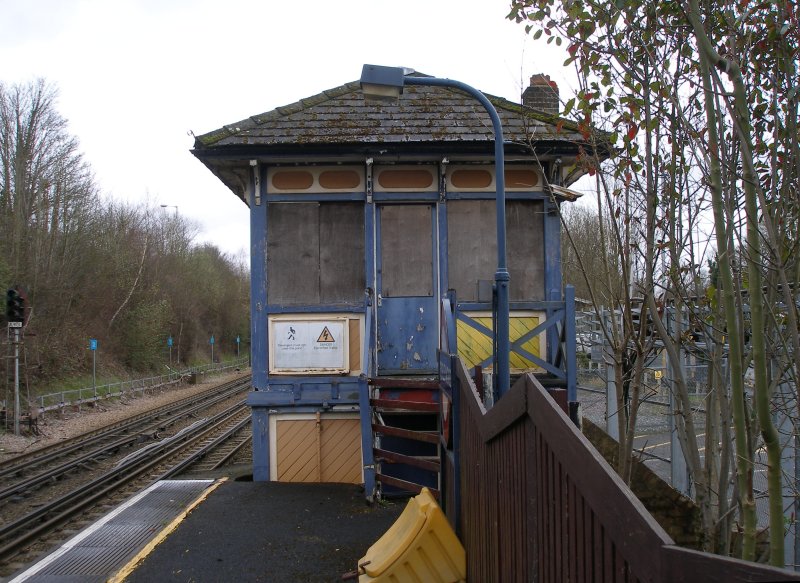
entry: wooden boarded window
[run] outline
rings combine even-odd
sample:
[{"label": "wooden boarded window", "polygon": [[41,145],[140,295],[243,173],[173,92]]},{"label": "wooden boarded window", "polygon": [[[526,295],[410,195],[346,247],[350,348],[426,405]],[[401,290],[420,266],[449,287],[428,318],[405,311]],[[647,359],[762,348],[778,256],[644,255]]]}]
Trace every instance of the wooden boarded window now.
[{"label": "wooden boarded window", "polygon": [[432,205],[386,205],[380,208],[381,266],[382,286],[381,290],[383,297],[429,297],[433,295],[433,254],[432,231]]},{"label": "wooden boarded window", "polygon": [[[494,200],[459,200],[447,202],[448,236],[448,286],[456,291],[457,301],[478,301],[478,284],[480,280],[493,282],[497,264],[496,221],[496,204]],[[509,294],[511,301],[544,300],[544,266],[543,201],[506,201],[507,243],[507,264],[511,279]]]},{"label": "wooden boarded window", "polygon": [[315,203],[271,203],[268,208],[267,249],[267,290],[269,303],[285,305],[350,303],[362,302],[365,286],[364,212],[362,203],[339,202]]}]

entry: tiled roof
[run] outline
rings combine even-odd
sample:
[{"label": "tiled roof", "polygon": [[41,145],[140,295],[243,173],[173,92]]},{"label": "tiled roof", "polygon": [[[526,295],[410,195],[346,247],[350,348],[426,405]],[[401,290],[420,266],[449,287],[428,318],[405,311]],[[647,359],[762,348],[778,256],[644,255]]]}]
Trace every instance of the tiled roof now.
[{"label": "tiled roof", "polygon": [[[387,105],[365,101],[358,80],[323,92],[319,94],[196,137],[195,154],[202,158],[202,151],[254,146],[269,150],[290,146],[311,145],[375,144],[466,143],[494,142],[491,121],[484,109],[473,97],[455,89],[413,85],[405,87],[404,93],[396,103]],[[502,122],[505,141],[526,144],[530,141],[583,142],[574,123],[564,120],[553,114],[538,112],[498,97],[487,95],[497,110]]]}]

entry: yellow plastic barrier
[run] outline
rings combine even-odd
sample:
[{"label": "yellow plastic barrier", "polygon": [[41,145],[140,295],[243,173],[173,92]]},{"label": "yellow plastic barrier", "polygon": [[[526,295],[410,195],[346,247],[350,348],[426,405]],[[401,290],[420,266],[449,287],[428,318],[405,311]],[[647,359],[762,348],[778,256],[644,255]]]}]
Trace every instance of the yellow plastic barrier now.
[{"label": "yellow plastic barrier", "polygon": [[420,494],[410,500],[401,515],[379,540],[369,548],[366,554],[359,562],[359,583],[409,583],[413,582],[436,583],[458,583],[466,581],[466,558],[464,549],[435,500],[427,488],[423,488]]}]

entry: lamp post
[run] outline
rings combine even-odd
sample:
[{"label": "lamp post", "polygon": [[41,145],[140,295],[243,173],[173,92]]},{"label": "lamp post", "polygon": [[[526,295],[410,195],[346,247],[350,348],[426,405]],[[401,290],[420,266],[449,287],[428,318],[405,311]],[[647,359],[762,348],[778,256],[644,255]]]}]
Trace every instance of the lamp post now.
[{"label": "lamp post", "polygon": [[175,208],[174,215],[177,219],[178,211],[178,207],[177,205],[173,205],[161,204],[160,207],[164,209],[171,208]]},{"label": "lamp post", "polygon": [[444,78],[409,76],[415,71],[398,67],[389,67],[364,64],[360,84],[365,97],[376,100],[390,102],[397,100],[402,93],[404,85],[414,85],[455,88],[461,90],[480,102],[490,116],[494,132],[495,153],[496,208],[497,230],[497,268],[495,274],[495,286],[497,302],[497,321],[495,335],[496,360],[494,369],[496,390],[500,398],[510,389],[509,291],[510,276],[507,269],[506,258],[505,186],[504,171],[504,150],[502,124],[495,108],[482,92],[464,83]]}]

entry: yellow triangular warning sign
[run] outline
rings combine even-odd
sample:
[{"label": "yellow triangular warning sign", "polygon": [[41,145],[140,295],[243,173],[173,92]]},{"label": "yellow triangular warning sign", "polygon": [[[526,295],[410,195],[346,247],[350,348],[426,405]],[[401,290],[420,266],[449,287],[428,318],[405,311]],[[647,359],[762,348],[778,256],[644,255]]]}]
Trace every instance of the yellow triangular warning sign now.
[{"label": "yellow triangular warning sign", "polygon": [[317,338],[317,342],[324,343],[334,343],[335,339],[326,326],[325,326],[318,339]]}]

